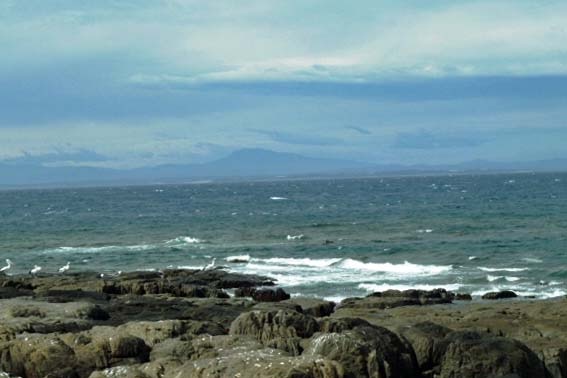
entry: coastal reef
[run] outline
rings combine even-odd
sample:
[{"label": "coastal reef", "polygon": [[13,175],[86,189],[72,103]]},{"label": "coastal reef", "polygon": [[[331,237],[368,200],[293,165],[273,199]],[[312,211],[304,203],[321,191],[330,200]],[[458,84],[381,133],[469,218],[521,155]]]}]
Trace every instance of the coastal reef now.
[{"label": "coastal reef", "polygon": [[415,290],[377,292],[361,298],[349,298],[337,303],[314,298],[292,298],[267,277],[237,274],[221,269],[205,270],[168,270],[161,272],[135,272],[107,275],[88,272],[51,275],[8,276],[0,273],[0,377],[48,378],[222,378],[226,377],[247,378],[267,377],[290,378],[421,378],[476,378],[485,377],[552,378],[567,377],[567,299],[536,300],[514,296],[509,293],[494,293],[481,300],[439,289],[429,291]]}]

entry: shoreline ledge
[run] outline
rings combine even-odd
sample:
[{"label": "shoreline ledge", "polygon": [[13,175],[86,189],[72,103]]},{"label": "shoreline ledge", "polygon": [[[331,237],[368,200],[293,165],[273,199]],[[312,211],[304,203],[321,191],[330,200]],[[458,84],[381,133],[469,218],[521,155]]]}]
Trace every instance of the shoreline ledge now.
[{"label": "shoreline ledge", "polygon": [[[493,300],[473,299],[441,289],[430,290],[385,291],[358,298],[348,298],[337,304],[320,299],[298,297],[291,298],[268,277],[230,273],[221,269],[207,270],[166,270],[162,272],[132,272],[103,276],[94,272],[10,276],[0,273],[0,377],[51,378],[183,378],[265,377],[298,378],[404,377],[442,378],[457,377],[567,377],[567,298],[537,300],[526,298],[497,299],[511,294],[493,295]],[[226,289],[234,289],[235,296],[228,295]]]}]

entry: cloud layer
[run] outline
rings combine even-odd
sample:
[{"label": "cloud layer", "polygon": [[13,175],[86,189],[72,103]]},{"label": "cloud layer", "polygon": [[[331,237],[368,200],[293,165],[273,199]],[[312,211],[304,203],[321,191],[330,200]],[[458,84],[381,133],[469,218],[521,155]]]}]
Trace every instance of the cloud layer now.
[{"label": "cloud layer", "polygon": [[485,0],[424,2],[420,0],[399,2],[362,0],[355,4],[337,0],[253,0],[237,4],[232,1],[163,0],[78,2],[73,0],[7,0],[0,2],[0,105],[0,160],[59,154],[78,164],[84,164],[86,150],[106,158],[88,160],[89,164],[119,167],[206,161],[243,147],[261,147],[310,155],[392,163],[455,162],[480,158],[508,160],[565,157],[559,138],[567,138],[567,89],[567,2],[556,0],[497,2]]}]

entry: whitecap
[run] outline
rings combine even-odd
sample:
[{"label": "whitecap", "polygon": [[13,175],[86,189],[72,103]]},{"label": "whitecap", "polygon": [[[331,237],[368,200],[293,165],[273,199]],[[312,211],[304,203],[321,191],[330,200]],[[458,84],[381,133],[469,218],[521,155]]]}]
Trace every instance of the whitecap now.
[{"label": "whitecap", "polygon": [[286,239],[290,241],[293,240],[300,240],[304,238],[304,235],[302,234],[298,235],[287,235]]},{"label": "whitecap", "polygon": [[433,231],[433,229],[419,229],[415,231],[418,233],[432,233]]},{"label": "whitecap", "polygon": [[195,266],[181,265],[176,267],[178,268],[176,269],[189,270],[201,270],[205,267],[203,266]]},{"label": "whitecap", "polygon": [[189,236],[180,236],[173,239],[169,240],[164,243],[168,244],[198,244],[203,242],[203,240]]},{"label": "whitecap", "polygon": [[323,298],[324,300],[336,303],[337,304],[343,301],[343,300],[347,298],[346,296],[327,296]]},{"label": "whitecap", "polygon": [[114,245],[94,247],[90,247],[86,246],[82,247],[70,247],[66,246],[50,249],[45,250],[42,252],[43,254],[64,253],[74,254],[75,253],[101,253],[105,252],[128,251],[142,251],[150,249],[155,248],[155,245],[151,244],[139,244],[141,245],[118,246]]},{"label": "whitecap", "polygon": [[499,276],[487,275],[487,277],[486,277],[488,282],[491,282],[504,278],[504,276]]},{"label": "whitecap", "polygon": [[289,198],[276,196],[271,196],[270,199],[273,200],[286,200]]},{"label": "whitecap", "polygon": [[373,284],[363,283],[358,285],[358,288],[365,290],[368,292],[381,292],[389,290],[399,290],[401,291],[414,289],[419,290],[432,290],[441,288],[450,291],[454,291],[458,290],[463,286],[460,284],[426,284],[422,283],[408,284]]},{"label": "whitecap", "polygon": [[406,261],[402,264],[382,263],[366,263],[352,259],[345,259],[338,265],[342,268],[363,271],[380,272],[396,274],[397,275],[436,275],[448,272],[452,269],[452,265],[426,265],[414,264]]},{"label": "whitecap", "polygon": [[247,254],[248,255],[241,255],[229,256],[225,258],[226,261],[230,263],[244,263],[249,262],[251,257]]},{"label": "whitecap", "polygon": [[468,259],[470,261],[477,259],[479,258],[476,256],[469,256]]},{"label": "whitecap", "polygon": [[543,260],[536,258],[532,258],[526,257],[528,258],[523,258],[520,260],[530,263],[542,263],[543,261]]},{"label": "whitecap", "polygon": [[510,272],[519,272],[529,270],[529,268],[498,268],[480,267],[476,267],[480,270],[487,272],[499,272],[503,271]]},{"label": "whitecap", "polygon": [[506,281],[511,282],[515,282],[520,280],[522,278],[518,277],[510,276],[506,276],[504,277]]},{"label": "whitecap", "polygon": [[343,259],[339,258],[318,259],[302,258],[276,258],[260,259],[254,258],[250,260],[254,262],[259,262],[272,265],[274,264],[278,265],[293,266],[316,267],[327,267],[337,263]]},{"label": "whitecap", "polygon": [[485,288],[475,291],[470,294],[473,296],[481,296],[489,292],[496,292],[506,290],[512,291],[521,297],[533,297],[541,299],[545,299],[559,297],[566,295],[567,293],[565,290],[559,289],[545,290],[536,292],[537,288],[533,288],[520,286],[508,286],[504,285],[502,286],[497,286],[490,288]]}]

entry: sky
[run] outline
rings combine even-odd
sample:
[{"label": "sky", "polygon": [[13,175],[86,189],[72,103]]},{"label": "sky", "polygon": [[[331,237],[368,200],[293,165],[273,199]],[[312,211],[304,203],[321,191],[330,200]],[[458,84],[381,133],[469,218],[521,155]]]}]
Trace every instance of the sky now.
[{"label": "sky", "polygon": [[50,166],[75,165],[124,168],[212,161],[241,148],[262,148],[314,157],[328,157],[384,164],[450,164],[480,159],[495,161],[527,161],[567,158],[567,3],[563,0],[466,1],[322,0],[135,0],[1,0],[0,9],[0,162],[39,164]]}]

